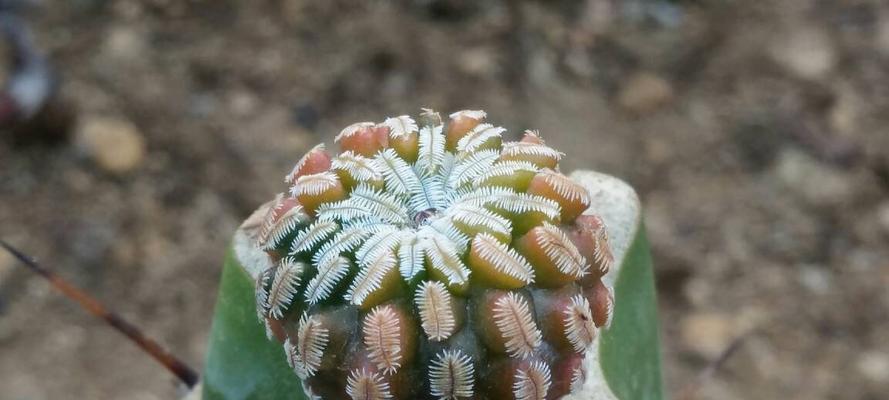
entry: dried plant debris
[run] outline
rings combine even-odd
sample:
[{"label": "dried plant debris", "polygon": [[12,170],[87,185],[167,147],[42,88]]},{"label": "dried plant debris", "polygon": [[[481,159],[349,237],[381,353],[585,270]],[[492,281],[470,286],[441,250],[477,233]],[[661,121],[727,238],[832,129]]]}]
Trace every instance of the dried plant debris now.
[{"label": "dried plant debris", "polygon": [[[387,399],[558,398],[580,384],[586,376],[580,360],[609,321],[613,308],[613,293],[601,280],[613,263],[603,219],[586,213],[592,199],[585,189],[557,170],[564,154],[547,146],[537,131],[527,131],[519,142],[503,142],[504,129],[485,122],[484,111],[466,110],[453,113],[447,123],[433,110],[424,110],[417,120],[407,115],[388,118],[382,123],[362,122],[345,128],[335,137],[342,153],[331,156],[322,144],[311,149],[283,179],[289,188],[276,198],[261,227],[256,246],[268,254],[274,266],[260,274],[256,287],[257,312],[274,340],[282,340],[288,362],[313,398]],[[510,379],[490,380],[502,370]]]}]

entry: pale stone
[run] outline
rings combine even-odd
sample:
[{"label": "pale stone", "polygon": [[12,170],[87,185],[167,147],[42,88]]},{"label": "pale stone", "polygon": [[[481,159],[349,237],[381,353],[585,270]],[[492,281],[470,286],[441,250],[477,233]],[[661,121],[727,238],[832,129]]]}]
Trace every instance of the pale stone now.
[{"label": "pale stone", "polygon": [[708,312],[692,314],[684,318],[681,322],[680,330],[683,343],[691,350],[700,355],[711,359],[719,356],[729,345],[736,334],[734,324],[731,318],[723,314]]},{"label": "pale stone", "polygon": [[859,372],[866,378],[875,382],[889,382],[889,354],[884,352],[870,351],[859,356],[856,365]]},{"label": "pale stone", "polygon": [[853,181],[844,173],[798,150],[789,149],[781,152],[776,168],[776,173],[780,181],[794,194],[812,204],[819,205],[834,205],[846,201],[853,193]]},{"label": "pale stone", "polygon": [[138,128],[130,121],[118,118],[93,116],[84,116],[77,133],[77,142],[87,155],[91,157],[97,165],[108,172],[119,174],[125,174],[137,168],[143,163],[146,153],[146,146],[144,138]]},{"label": "pale stone", "polygon": [[461,53],[458,60],[458,67],[464,72],[471,75],[483,77],[492,75],[497,69],[497,62],[491,50],[483,47],[479,47],[470,49]]},{"label": "pale stone", "polygon": [[769,49],[769,54],[776,63],[793,75],[805,79],[814,80],[821,79],[834,69],[838,57],[828,35],[819,29],[811,28],[801,28],[788,32],[779,34]]},{"label": "pale stone", "polygon": [[111,28],[107,33],[102,49],[103,55],[114,61],[128,63],[133,63],[143,59],[148,49],[148,45],[144,35],[139,31],[130,27],[122,26]]},{"label": "pale stone", "polygon": [[642,114],[652,112],[670,102],[674,96],[672,85],[665,79],[657,75],[647,72],[643,72],[633,76],[626,81],[620,91],[617,97],[617,103],[623,108],[633,113]]}]

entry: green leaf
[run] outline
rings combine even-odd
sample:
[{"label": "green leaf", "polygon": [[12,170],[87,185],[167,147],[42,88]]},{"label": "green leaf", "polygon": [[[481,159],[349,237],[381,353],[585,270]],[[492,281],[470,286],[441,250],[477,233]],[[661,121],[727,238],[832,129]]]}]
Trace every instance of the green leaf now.
[{"label": "green leaf", "polygon": [[600,344],[600,357],[605,377],[614,393],[621,399],[659,400],[664,398],[660,368],[661,363],[658,341],[657,315],[654,279],[648,242],[643,227],[640,227],[628,251],[615,284],[615,307],[612,326],[603,333]]},{"label": "green leaf", "polygon": [[305,399],[299,380],[286,363],[282,345],[266,338],[263,324],[257,319],[255,308],[254,285],[252,279],[230,251],[225,260],[219,294],[214,315],[203,378],[203,400],[278,399]]}]

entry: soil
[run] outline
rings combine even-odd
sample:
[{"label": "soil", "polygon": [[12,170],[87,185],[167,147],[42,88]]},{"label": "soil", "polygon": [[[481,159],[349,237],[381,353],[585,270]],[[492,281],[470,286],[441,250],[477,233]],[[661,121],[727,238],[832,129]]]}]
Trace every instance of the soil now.
[{"label": "soil", "polygon": [[[644,0],[534,1],[404,0],[396,1],[73,0],[43,3],[27,14],[39,46],[47,51],[62,80],[58,102],[76,118],[68,141],[17,140],[7,131],[0,140],[0,237],[35,255],[57,273],[90,291],[196,367],[201,367],[222,258],[234,227],[257,206],[283,189],[282,177],[303,152],[352,122],[416,112],[423,106],[445,111],[482,108],[516,138],[525,128],[539,129],[550,144],[568,153],[562,169],[592,168],[624,178],[640,191],[655,259],[667,387],[677,397],[692,384],[699,399],[882,399],[889,390],[889,122],[889,6],[883,1],[680,1]],[[11,399],[172,399],[178,392],[172,378],[126,340],[73,305],[5,255],[0,255],[0,396]],[[122,139],[84,140],[82,127],[113,119],[130,127]],[[740,347],[707,379],[697,377],[741,336]],[[115,140],[136,140],[126,155],[114,153]],[[39,132],[15,134],[39,140]]]}]

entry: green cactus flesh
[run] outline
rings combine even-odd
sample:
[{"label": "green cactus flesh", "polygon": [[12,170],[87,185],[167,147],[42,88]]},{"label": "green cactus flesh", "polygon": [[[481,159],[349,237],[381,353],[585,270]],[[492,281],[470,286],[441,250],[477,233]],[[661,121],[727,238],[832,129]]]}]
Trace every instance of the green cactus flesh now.
[{"label": "green cactus flesh", "polygon": [[536,132],[526,132],[520,142],[503,142],[503,129],[483,122],[484,111],[462,111],[452,114],[447,125],[435,111],[424,110],[417,122],[406,115],[387,119],[382,123],[359,123],[346,128],[336,139],[343,153],[331,157],[321,145],[308,152],[284,179],[290,189],[269,204],[255,241],[269,256],[269,266],[256,281],[257,312],[270,340],[281,341],[287,361],[309,399],[558,399],[580,386],[585,378],[582,359],[602,328],[610,323],[614,299],[612,290],[601,281],[613,263],[603,219],[584,213],[592,200],[585,189],[557,171],[562,154],[546,145]]}]

